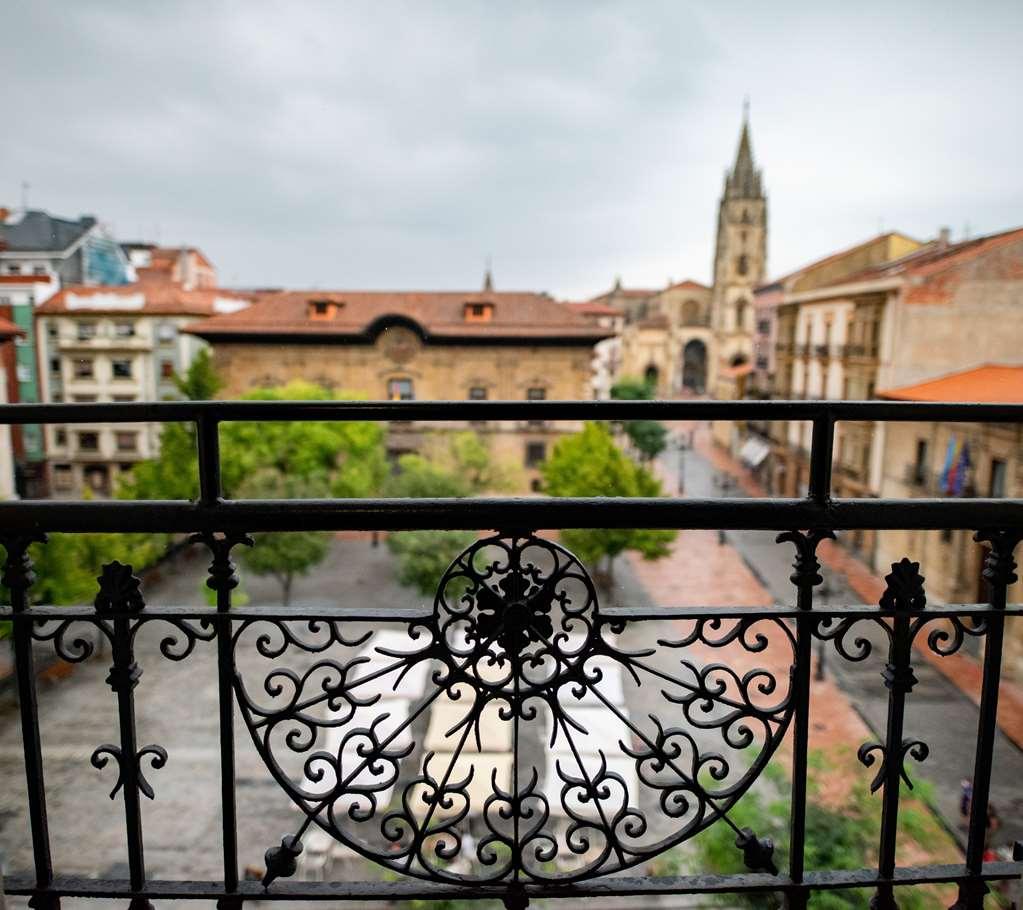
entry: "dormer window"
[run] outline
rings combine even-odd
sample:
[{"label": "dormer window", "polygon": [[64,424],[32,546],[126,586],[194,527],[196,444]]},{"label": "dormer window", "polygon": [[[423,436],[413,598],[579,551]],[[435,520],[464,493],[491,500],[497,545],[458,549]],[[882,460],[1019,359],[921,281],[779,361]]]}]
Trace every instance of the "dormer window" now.
[{"label": "dormer window", "polygon": [[465,322],[487,322],[492,319],[494,308],[494,304],[487,302],[471,302],[465,304],[464,313]]},{"label": "dormer window", "polygon": [[344,304],[328,300],[309,300],[307,309],[308,317],[313,320],[329,320],[335,318],[337,313]]}]

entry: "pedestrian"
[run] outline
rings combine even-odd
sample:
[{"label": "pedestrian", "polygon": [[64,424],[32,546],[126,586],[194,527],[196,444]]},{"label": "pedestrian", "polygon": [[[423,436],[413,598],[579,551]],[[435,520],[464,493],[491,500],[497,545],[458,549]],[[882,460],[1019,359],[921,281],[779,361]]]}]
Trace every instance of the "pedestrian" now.
[{"label": "pedestrian", "polygon": [[964,778],[961,782],[959,809],[961,817],[961,827],[966,828],[968,825],[971,808],[972,796],[972,783],[970,779]]},{"label": "pedestrian", "polygon": [[988,850],[992,849],[992,842],[995,834],[1001,827],[1001,820],[997,810],[994,804],[989,802],[987,807],[986,822],[986,835],[985,844]]}]

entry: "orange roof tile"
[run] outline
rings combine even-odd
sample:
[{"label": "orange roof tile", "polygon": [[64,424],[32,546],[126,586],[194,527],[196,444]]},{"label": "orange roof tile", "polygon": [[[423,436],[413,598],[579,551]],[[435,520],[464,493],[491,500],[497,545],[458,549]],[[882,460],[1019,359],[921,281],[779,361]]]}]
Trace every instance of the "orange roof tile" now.
[{"label": "orange roof tile", "polygon": [[622,315],[620,311],[608,305],[592,301],[585,301],[581,302],[566,302],[564,305],[574,312],[584,315],[609,316],[613,316],[617,317]]},{"label": "orange roof tile", "polygon": [[25,336],[25,331],[13,322],[3,317],[0,317],[0,339],[8,339],[16,335]]},{"label": "orange roof tile", "polygon": [[[258,302],[246,310],[218,316],[185,329],[190,333],[209,339],[243,336],[256,342],[259,338],[312,337],[358,340],[370,338],[384,325],[405,321],[420,329],[424,336],[439,339],[511,338],[524,340],[539,339],[571,341],[590,344],[610,336],[610,331],[593,325],[580,315],[543,294],[528,292],[431,292],[327,291],[307,290],[261,293]],[[489,303],[493,305],[492,317],[484,322],[466,322],[465,307],[468,303]],[[332,319],[310,319],[309,304],[315,301],[325,301],[341,304]]]},{"label": "orange roof tile", "polygon": [[985,365],[980,367],[950,374],[910,386],[878,392],[878,397],[891,400],[934,402],[1022,403],[1023,403],[1023,366]]}]

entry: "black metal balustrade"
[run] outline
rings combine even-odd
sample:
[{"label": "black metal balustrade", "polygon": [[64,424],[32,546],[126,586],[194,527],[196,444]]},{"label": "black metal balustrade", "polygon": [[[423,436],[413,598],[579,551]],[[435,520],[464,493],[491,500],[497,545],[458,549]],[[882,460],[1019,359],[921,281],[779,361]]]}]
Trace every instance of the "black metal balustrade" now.
[{"label": "black metal balustrade", "polygon": [[[1005,601],[1015,575],[1014,549],[1023,536],[1023,500],[835,499],[830,495],[834,428],[839,421],[1022,422],[1023,406],[815,402],[422,402],[180,403],[3,407],[5,423],[193,422],[197,429],[200,494],[197,502],[29,501],[0,503],[5,585],[10,592],[24,750],[34,871],[6,879],[8,894],[29,895],[35,908],[58,908],[64,896],[104,899],[140,909],[159,899],[204,899],[232,909],[251,901],[501,897],[509,907],[523,907],[531,897],[775,892],[797,908],[817,889],[872,887],[874,907],[895,907],[900,887],[942,882],[959,884],[959,907],[980,908],[989,882],[1020,877],[1020,862],[983,862],[1005,617],[1023,612]],[[802,499],[545,499],[224,501],[220,492],[219,424],[240,420],[509,421],[589,420],[807,420],[813,424],[809,494]],[[138,630],[151,622],[171,626],[159,649],[166,660],[186,661],[196,648],[215,648],[218,675],[223,873],[218,881],[156,881],[146,877],[140,796],[155,797],[159,780],[146,772],[174,759],[160,745],[137,742],[134,703],[140,672],[133,645]],[[457,558],[439,582],[433,608],[420,610],[232,609],[234,548],[251,545],[250,532],[307,530],[464,529],[489,531]],[[82,661],[93,653],[82,623],[108,641],[120,742],[96,745],[92,763],[114,766],[124,814],[129,878],[96,880],[63,875],[51,863],[32,643],[49,642],[64,661]],[[537,528],[636,528],[776,529],[779,543],[794,547],[793,603],[774,607],[646,609],[602,606],[586,568],[562,546],[536,535]],[[813,640],[831,643],[846,661],[864,660],[872,648],[865,630],[880,628],[889,645],[881,680],[890,697],[885,741],[863,744],[864,785],[880,793],[881,831],[876,869],[807,871],[804,858]],[[905,736],[907,710],[912,704],[914,645],[944,656],[957,652],[968,635],[986,642],[968,843],[962,864],[909,868],[895,866],[900,789],[907,759],[926,760],[928,744]],[[185,533],[211,551],[208,585],[217,593],[215,610],[149,608],[131,566],[103,565],[95,605],[89,609],[32,606],[30,544],[53,532]],[[990,593],[988,604],[929,606],[917,564],[894,564],[878,607],[816,605],[813,592],[822,581],[816,546],[840,530],[970,528],[989,547],[984,574]],[[241,881],[238,856],[234,713],[239,712],[268,771],[296,805],[301,820],[265,852],[263,882]],[[772,841],[734,823],[730,810],[758,779],[786,736],[792,740],[791,811],[786,863],[777,867]],[[730,826],[749,873],[658,878],[636,873],[639,866],[712,825]],[[398,876],[384,882],[307,882],[294,877],[307,837],[318,830]],[[625,732],[616,747],[582,753],[584,705],[596,706]],[[406,717],[393,717],[379,707],[380,687],[395,689],[416,672],[428,680],[425,696]],[[421,719],[440,700],[454,709],[446,760],[422,747]],[[484,715],[509,729],[511,761],[504,777],[480,759]],[[649,719],[632,718],[607,690],[612,672],[648,689]],[[376,647],[370,673],[359,622],[404,630],[407,648]],[[637,650],[622,643],[629,628],[672,619],[679,635]],[[756,667],[755,660],[770,649],[782,649],[784,674]],[[267,671],[252,679],[237,658],[250,651],[267,660]]]}]

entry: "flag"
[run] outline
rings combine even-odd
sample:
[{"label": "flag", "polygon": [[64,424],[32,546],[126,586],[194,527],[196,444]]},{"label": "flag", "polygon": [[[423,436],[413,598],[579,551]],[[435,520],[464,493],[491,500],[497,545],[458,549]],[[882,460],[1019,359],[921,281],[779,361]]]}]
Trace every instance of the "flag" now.
[{"label": "flag", "polygon": [[961,448],[955,470],[952,485],[952,494],[960,497],[963,493],[967,473],[970,466],[969,446],[967,442],[964,442]]},{"label": "flag", "polygon": [[950,494],[950,485],[951,475],[956,462],[956,454],[957,440],[953,434],[949,440],[944,463],[939,482],[941,491],[947,495]]}]

